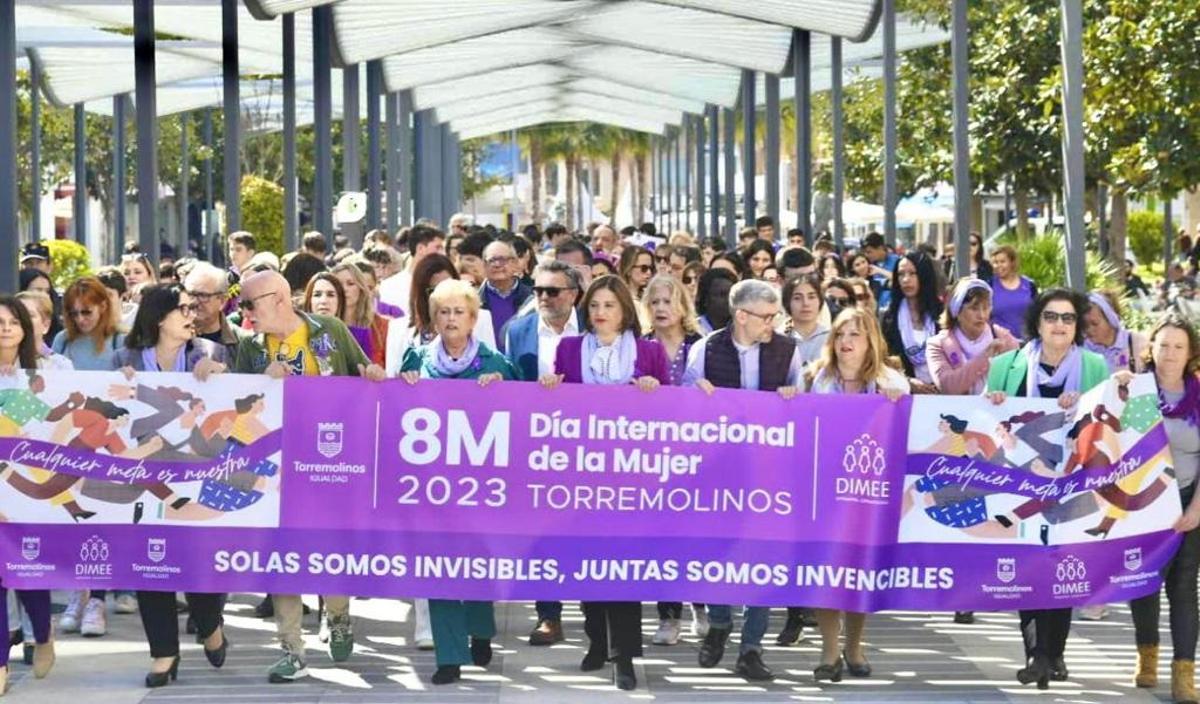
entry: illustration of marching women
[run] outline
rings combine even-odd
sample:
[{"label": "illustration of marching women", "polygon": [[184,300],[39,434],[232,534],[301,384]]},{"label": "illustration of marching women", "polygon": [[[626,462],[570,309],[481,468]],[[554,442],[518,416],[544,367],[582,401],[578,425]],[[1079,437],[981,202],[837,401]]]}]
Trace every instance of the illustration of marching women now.
[{"label": "illustration of marching women", "polygon": [[[411,683],[460,694],[497,673],[515,649],[532,662],[572,648],[571,675],[627,693],[654,687],[639,664],[670,655],[760,692],[802,683],[836,699],[841,688],[893,668],[871,635],[881,611],[940,613],[961,624],[1017,610],[1024,651],[1012,671],[1021,684],[1072,687],[1072,610],[1128,602],[1133,617],[1129,685],[1153,690],[1168,671],[1172,701],[1193,702],[1200,560],[1200,350],[1195,323],[1176,311],[1133,315],[1128,301],[1106,289],[1083,294],[1018,278],[1015,253],[999,249],[995,277],[942,281],[949,264],[926,250],[871,252],[817,234],[818,257],[797,237],[782,244],[748,237],[744,253],[678,232],[669,241],[682,266],[652,271],[664,239],[642,227],[600,237],[620,273],[592,272],[589,234],[556,224],[512,233],[463,219],[454,237],[423,221],[418,248],[380,232],[290,281],[266,258],[233,273],[189,256],[174,260],[172,284],[143,258],[128,261],[138,294],[129,323],[121,323],[122,305],[95,276],[48,277],[63,305],[39,288],[0,298],[0,589],[8,602],[0,612],[13,648],[0,650],[0,690],[35,692],[65,652],[84,652],[112,626],[106,594],[131,601],[150,653],[134,680],[154,689],[220,681],[247,654],[235,614],[272,618],[281,651],[262,679],[280,685],[363,669],[366,656],[434,649]],[[404,623],[405,639],[379,638],[380,623],[358,611],[365,599],[407,601],[373,613]],[[1172,655],[1160,665],[1160,592],[1168,602]],[[788,265],[776,282],[768,258],[821,263],[826,276]],[[495,306],[504,281],[529,295],[500,314]],[[528,605],[526,622],[500,618],[505,602]],[[376,291],[398,291],[405,309],[381,304]],[[774,644],[763,644],[773,618],[784,627]],[[318,615],[313,638],[302,593]],[[202,654],[209,666],[188,668],[189,653]],[[882,311],[873,304],[873,289],[889,295]]]}]

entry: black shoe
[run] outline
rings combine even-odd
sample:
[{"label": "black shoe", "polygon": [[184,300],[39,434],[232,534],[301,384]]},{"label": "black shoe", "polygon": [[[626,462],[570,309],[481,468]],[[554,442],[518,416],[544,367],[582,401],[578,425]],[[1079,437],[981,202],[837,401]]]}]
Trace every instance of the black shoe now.
[{"label": "black shoe", "polygon": [[271,596],[267,595],[263,599],[255,608],[255,616],[261,619],[273,618],[274,614],[273,602]]},{"label": "black shoe", "polygon": [[1106,538],[1109,532],[1109,529],[1101,527],[1093,527],[1095,528],[1085,529],[1085,533],[1094,537],[1099,538]]},{"label": "black shoe", "polygon": [[164,672],[152,672],[147,674],[145,678],[145,684],[147,688],[157,688],[165,686],[171,681],[176,680],[180,657],[176,655],[169,669]]},{"label": "black shoe", "polygon": [[471,638],[470,649],[473,663],[477,666],[485,667],[491,662],[493,655],[490,639],[476,638]]},{"label": "black shoe", "polygon": [[1052,661],[1050,668],[1050,680],[1062,682],[1068,680],[1069,674],[1064,658],[1060,656]]},{"label": "black shoe", "polygon": [[540,619],[538,624],[529,636],[529,644],[532,646],[548,646],[563,641],[565,638],[560,620],[552,619]]},{"label": "black shoe", "polygon": [[453,683],[461,679],[461,670],[459,665],[449,665],[445,666],[438,666],[431,679],[432,683],[436,685],[441,685]]},{"label": "black shoe", "polygon": [[794,645],[799,642],[803,631],[803,623],[799,615],[793,615],[789,613],[786,623],[782,630],[776,639],[776,645],[787,647]]},{"label": "black shoe", "polygon": [[186,634],[191,635],[198,635],[198,629],[193,617],[190,613],[186,621],[185,630]]},{"label": "black shoe", "polygon": [[1031,659],[1026,667],[1017,671],[1016,676],[1018,680],[1022,685],[1037,682],[1037,689],[1048,689],[1049,683],[1050,668],[1049,664],[1045,658],[1038,656]]},{"label": "black shoe", "polygon": [[1005,528],[1010,528],[1013,526],[1013,522],[1005,515],[1001,514],[996,514],[993,518]]},{"label": "black shoe", "polygon": [[617,688],[621,690],[630,691],[635,690],[637,686],[637,678],[630,658],[626,657],[620,657],[615,660],[614,673],[614,682]]},{"label": "black shoe", "polygon": [[581,671],[587,672],[602,669],[607,662],[607,657],[606,646],[602,645],[593,644],[589,649],[581,662],[580,667]]},{"label": "black shoe", "polygon": [[840,657],[832,664],[822,664],[813,670],[813,676],[815,681],[827,680],[836,683],[842,680],[844,667],[842,658]]},{"label": "black shoe", "polygon": [[974,611],[956,611],[954,614],[953,622],[957,624],[975,624],[975,618]]},{"label": "black shoe", "polygon": [[215,650],[204,649],[204,653],[209,663],[215,668],[221,668],[226,660],[226,655],[229,643],[227,638],[222,632],[222,644]]},{"label": "black shoe", "polygon": [[750,681],[768,681],[773,680],[774,676],[772,671],[763,662],[760,651],[752,650],[740,655],[737,661],[735,669],[735,673]]},{"label": "black shoe", "polygon": [[819,626],[814,609],[807,607],[800,608],[801,622],[804,627],[811,628],[815,628]]},{"label": "black shoe", "polygon": [[723,657],[726,644],[731,634],[732,628],[720,628],[710,625],[710,629],[700,648],[698,658],[699,666],[707,668],[715,667]]},{"label": "black shoe", "polygon": [[862,678],[869,677],[872,672],[870,664],[864,657],[863,663],[853,663],[843,651],[842,661],[844,661],[846,668],[852,676]]},{"label": "black shoe", "polygon": [[35,647],[33,644],[23,644],[23,655],[22,660],[25,665],[32,665]]},{"label": "black shoe", "polygon": [[171,508],[177,510],[190,503],[191,499],[188,497],[180,497],[170,504]]},{"label": "black shoe", "polygon": [[23,633],[19,628],[9,632],[9,649],[23,643]]},{"label": "black shoe", "polygon": [[95,512],[85,510],[71,513],[71,517],[76,524],[82,520],[87,520],[95,516]]}]

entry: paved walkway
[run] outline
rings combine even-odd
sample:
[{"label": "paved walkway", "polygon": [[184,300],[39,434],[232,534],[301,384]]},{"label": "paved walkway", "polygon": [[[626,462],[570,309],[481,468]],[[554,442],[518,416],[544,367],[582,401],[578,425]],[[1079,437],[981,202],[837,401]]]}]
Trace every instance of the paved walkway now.
[{"label": "paved walkway", "polygon": [[[646,657],[636,663],[640,689],[629,694],[615,690],[606,670],[597,676],[577,670],[584,648],[581,613],[569,605],[564,615],[569,640],[552,648],[530,648],[524,638],[534,623],[532,603],[505,604],[497,608],[498,635],[496,657],[489,669],[465,668],[463,682],[446,688],[430,685],[434,654],[412,648],[411,609],[403,602],[373,599],[352,601],[357,637],[356,653],[344,668],[332,665],[314,634],[308,638],[311,678],[288,685],[268,685],[264,672],[278,654],[272,641],[274,623],[253,618],[254,596],[233,597],[225,613],[231,649],[225,668],[213,672],[189,637],[177,683],[153,692],[140,686],[149,659],[138,616],[110,615],[108,636],[87,641],[74,634],[58,642],[58,664],[48,680],[34,681],[16,649],[6,704],[57,704],[64,701],[97,704],[235,702],[316,704],[406,702],[699,702],[1007,702],[1036,701],[1113,703],[1169,701],[1169,652],[1155,693],[1130,686],[1134,648],[1128,608],[1116,606],[1105,622],[1077,622],[1066,655],[1072,679],[1041,692],[1014,682],[1022,651],[1014,613],[979,614],[975,625],[955,625],[948,614],[888,612],[871,616],[867,624],[868,654],[876,674],[868,679],[816,684],[811,673],[819,652],[814,633],[793,648],[768,647],[765,658],[778,677],[767,685],[749,683],[733,674],[736,646],[731,648],[722,667],[705,671],[696,665],[697,640],[689,636],[676,647],[646,647]],[[657,624],[653,604],[643,610],[647,644]],[[772,617],[771,643],[784,617],[777,611]],[[315,630],[313,616],[305,622]],[[1169,642],[1164,620],[1164,642]]]}]

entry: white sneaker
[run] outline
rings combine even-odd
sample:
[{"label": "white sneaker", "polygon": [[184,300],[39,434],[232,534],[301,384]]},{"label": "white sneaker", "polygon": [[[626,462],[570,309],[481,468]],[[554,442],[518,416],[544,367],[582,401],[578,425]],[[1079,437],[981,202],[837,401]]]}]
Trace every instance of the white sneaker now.
[{"label": "white sneaker", "polygon": [[330,639],[330,630],[329,619],[321,617],[318,635],[319,642],[324,643],[328,643]]},{"label": "white sneaker", "polygon": [[120,614],[133,614],[138,612],[138,604],[134,594],[126,592],[120,592],[116,597],[114,603],[114,612]]},{"label": "white sneaker", "polygon": [[104,601],[96,598],[90,598],[85,606],[79,630],[81,635],[87,637],[99,637],[106,635],[106,611]]},{"label": "white sneaker", "polygon": [[693,617],[691,627],[692,635],[698,638],[703,638],[707,636],[710,627],[709,618],[706,610],[692,605]]},{"label": "white sneaker", "polygon": [[65,610],[60,616],[58,624],[58,630],[62,633],[70,633],[77,632],[80,627],[80,621],[82,617],[83,605],[88,591],[71,591],[68,603]]},{"label": "white sneaker", "polygon": [[435,645],[432,638],[422,638],[416,639],[415,643],[418,650],[425,651],[430,651],[435,649]]},{"label": "white sneaker", "polygon": [[1109,614],[1107,606],[1102,605],[1079,607],[1079,619],[1089,621],[1100,621],[1105,619]]},{"label": "white sneaker", "polygon": [[657,630],[652,639],[652,643],[656,645],[672,646],[678,643],[681,633],[680,623],[678,619],[662,619]]}]

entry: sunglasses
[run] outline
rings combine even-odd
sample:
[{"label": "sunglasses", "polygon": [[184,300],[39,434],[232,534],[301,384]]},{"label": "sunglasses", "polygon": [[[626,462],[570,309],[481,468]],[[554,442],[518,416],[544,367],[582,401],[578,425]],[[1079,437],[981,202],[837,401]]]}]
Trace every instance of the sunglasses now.
[{"label": "sunglasses", "polygon": [[246,311],[254,311],[257,301],[270,296],[276,295],[277,292],[272,291],[250,299],[241,299],[238,304],[239,309]]},{"label": "sunglasses", "polygon": [[539,286],[534,286],[533,290],[536,296],[540,297],[544,295],[550,298],[555,298],[565,291],[574,290],[570,287]]},{"label": "sunglasses", "polygon": [[67,314],[73,319],[88,317],[92,316],[95,311],[89,308],[81,309],[70,310]]},{"label": "sunglasses", "polygon": [[669,261],[669,256],[656,256],[655,258],[656,262],[663,263],[668,263]]},{"label": "sunglasses", "polygon": [[1061,322],[1067,325],[1074,325],[1077,321],[1077,314],[1068,312],[1066,313],[1058,313],[1046,310],[1042,312],[1041,317],[1042,322],[1051,323]]},{"label": "sunglasses", "polygon": [[653,272],[653,266],[644,264],[642,265],[636,265],[631,267],[631,271],[638,271],[644,274]]},{"label": "sunglasses", "polygon": [[833,296],[827,296],[826,299],[827,303],[834,306],[844,306],[848,305],[851,299],[849,297]]},{"label": "sunglasses", "polygon": [[691,285],[695,282],[695,278],[690,276],[685,276],[681,278],[684,285]]}]

